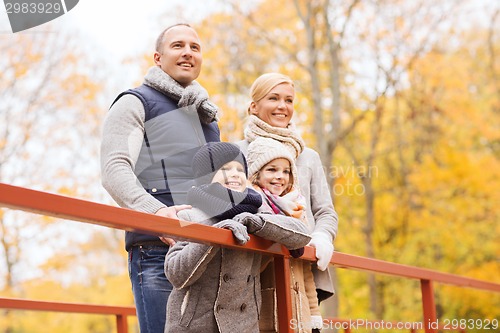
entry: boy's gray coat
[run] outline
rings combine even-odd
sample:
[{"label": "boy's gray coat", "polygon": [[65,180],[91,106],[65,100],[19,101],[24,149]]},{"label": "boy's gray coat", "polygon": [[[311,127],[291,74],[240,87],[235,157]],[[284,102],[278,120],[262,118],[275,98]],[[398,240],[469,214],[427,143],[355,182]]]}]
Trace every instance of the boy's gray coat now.
[{"label": "boy's gray coat", "polygon": [[[259,327],[258,322],[261,303],[260,271],[261,265],[261,254],[251,251],[235,250],[191,242],[180,241],[170,248],[165,261],[165,274],[174,287],[167,304],[167,320],[165,333],[197,333],[201,332],[242,333],[259,333]],[[305,246],[310,240],[306,226],[299,220],[281,215],[255,214],[263,217],[262,228],[254,234],[280,243],[291,249],[295,249]],[[197,222],[213,226],[217,221],[197,208],[180,211],[178,215],[181,220]]]}]

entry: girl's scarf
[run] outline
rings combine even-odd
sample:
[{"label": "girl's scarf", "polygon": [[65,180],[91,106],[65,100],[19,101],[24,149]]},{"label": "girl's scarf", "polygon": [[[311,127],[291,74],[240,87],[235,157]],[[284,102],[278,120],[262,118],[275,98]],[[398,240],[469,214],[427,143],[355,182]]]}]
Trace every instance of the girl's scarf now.
[{"label": "girl's scarf", "polygon": [[297,133],[293,124],[291,124],[286,128],[273,127],[256,116],[254,115],[250,115],[244,133],[245,138],[249,143],[260,137],[264,137],[276,140],[284,144],[292,153],[297,158],[301,154],[305,147],[305,143],[299,134]]},{"label": "girl's scarf", "polygon": [[280,214],[293,217],[300,219],[307,224],[304,214],[305,200],[298,190],[293,190],[285,195],[284,196],[280,196],[273,194],[268,190],[264,188],[259,188],[264,195],[264,203],[271,209],[274,214]]},{"label": "girl's scarf", "polygon": [[204,124],[208,124],[214,121],[217,121],[217,114],[218,108],[214,103],[209,100],[209,96],[207,92],[198,82],[194,81],[188,86],[185,88],[166,73],[159,67],[153,66],[148,71],[144,79],[144,84],[161,92],[176,101],[179,107],[186,107],[192,105],[196,107],[200,121]]},{"label": "girl's scarf", "polygon": [[257,213],[258,210],[262,203],[262,196],[254,190],[247,187],[243,192],[234,191],[224,187],[218,183],[212,183],[193,187],[189,190],[187,200],[189,204],[201,210],[212,217],[214,217],[218,220],[231,219],[236,215],[240,213],[247,212],[253,214]]},{"label": "girl's scarf", "polygon": [[[305,204],[303,198],[297,190],[292,191],[281,197],[271,193],[270,191],[264,188],[258,188],[263,192],[264,200],[264,206],[267,205],[271,209],[274,214],[279,214],[293,217],[299,219],[303,222],[307,224],[303,211]],[[301,257],[304,253],[304,247],[294,250],[290,250],[290,254],[295,258]]]}]

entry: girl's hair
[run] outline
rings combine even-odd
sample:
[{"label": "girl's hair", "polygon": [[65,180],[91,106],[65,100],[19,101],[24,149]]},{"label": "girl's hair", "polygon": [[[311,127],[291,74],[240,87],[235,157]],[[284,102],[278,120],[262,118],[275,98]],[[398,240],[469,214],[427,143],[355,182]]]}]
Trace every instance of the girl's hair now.
[{"label": "girl's hair", "polygon": [[[278,73],[266,73],[257,78],[252,85],[250,89],[250,94],[253,102],[258,102],[263,98],[275,87],[280,84],[287,83],[294,87],[294,83],[292,79],[284,74]],[[247,111],[250,113],[250,106]]]}]

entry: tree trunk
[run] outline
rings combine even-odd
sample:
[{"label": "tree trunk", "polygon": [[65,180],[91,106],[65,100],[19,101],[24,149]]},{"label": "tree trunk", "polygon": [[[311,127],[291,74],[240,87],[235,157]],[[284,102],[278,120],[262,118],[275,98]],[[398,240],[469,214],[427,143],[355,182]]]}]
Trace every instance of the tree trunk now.
[{"label": "tree trunk", "polygon": [[[363,230],[366,249],[366,256],[370,258],[375,258],[375,253],[373,241],[374,219],[375,214],[374,209],[374,201],[375,195],[372,186],[370,177],[367,176],[362,178],[365,191],[366,222],[364,229]],[[370,312],[374,315],[376,319],[381,319],[382,315],[380,312],[380,308],[378,305],[378,299],[376,279],[374,274],[369,274],[367,279],[369,287],[370,303]]]}]

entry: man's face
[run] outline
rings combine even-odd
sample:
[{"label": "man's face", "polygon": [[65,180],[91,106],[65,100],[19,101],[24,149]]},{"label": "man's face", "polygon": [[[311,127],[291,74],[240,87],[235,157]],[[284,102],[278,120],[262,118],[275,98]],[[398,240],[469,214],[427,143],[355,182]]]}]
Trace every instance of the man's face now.
[{"label": "man's face", "polygon": [[160,52],[155,52],[154,56],[155,64],[175,80],[185,87],[198,77],[201,70],[202,59],[201,44],[197,34],[192,28],[183,25],[179,25],[171,28],[164,34],[162,47]]}]

